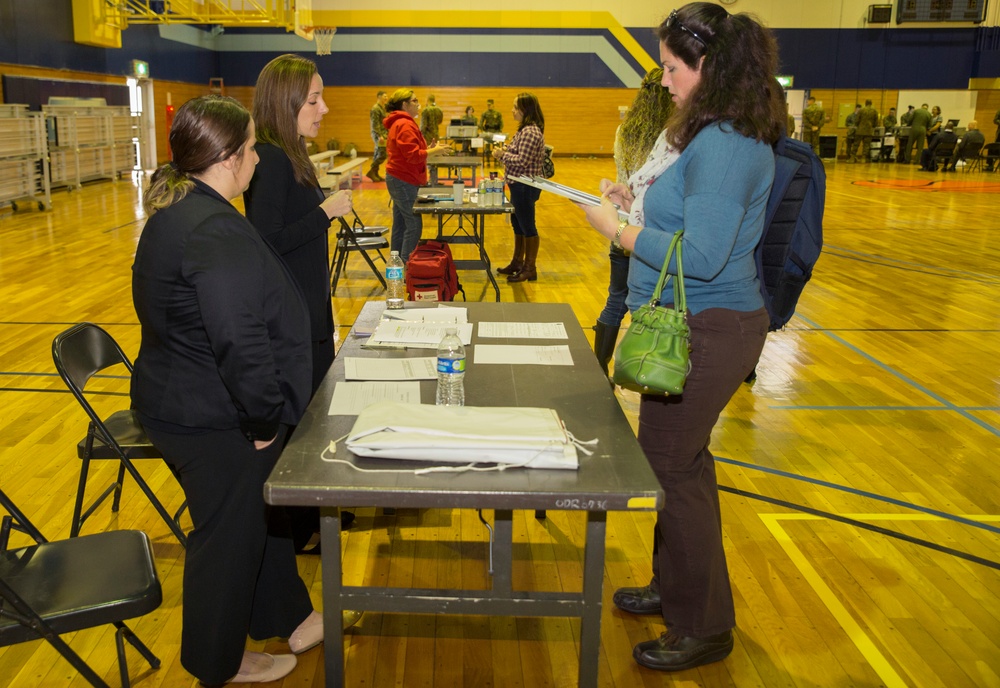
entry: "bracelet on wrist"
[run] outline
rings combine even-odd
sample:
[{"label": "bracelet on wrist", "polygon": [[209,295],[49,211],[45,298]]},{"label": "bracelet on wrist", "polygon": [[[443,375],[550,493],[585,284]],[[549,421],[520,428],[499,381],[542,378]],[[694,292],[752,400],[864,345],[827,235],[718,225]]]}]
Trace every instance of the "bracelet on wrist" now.
[{"label": "bracelet on wrist", "polygon": [[621,220],[618,225],[617,231],[615,233],[612,243],[616,248],[622,248],[621,242],[621,238],[624,230],[628,225],[628,220]]}]

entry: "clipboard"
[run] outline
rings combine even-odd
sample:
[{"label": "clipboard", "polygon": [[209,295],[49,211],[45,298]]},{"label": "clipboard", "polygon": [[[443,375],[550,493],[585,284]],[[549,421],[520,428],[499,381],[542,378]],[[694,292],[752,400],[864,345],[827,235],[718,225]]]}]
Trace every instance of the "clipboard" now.
[{"label": "clipboard", "polygon": [[[592,206],[601,206],[601,196],[590,194],[568,186],[556,183],[539,176],[531,177],[524,175],[510,175],[508,179],[561,196],[577,203]],[[621,219],[627,220],[630,214],[618,207],[618,214]]]}]

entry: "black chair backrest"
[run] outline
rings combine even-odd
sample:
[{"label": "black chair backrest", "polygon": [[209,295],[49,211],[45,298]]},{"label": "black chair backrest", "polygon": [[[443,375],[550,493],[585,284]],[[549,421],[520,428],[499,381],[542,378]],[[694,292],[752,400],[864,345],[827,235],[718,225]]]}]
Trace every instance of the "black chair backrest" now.
[{"label": "black chair backrest", "polygon": [[6,551],[10,533],[12,529],[26,534],[33,538],[37,544],[41,544],[48,541],[5,493],[0,489],[0,505],[10,514],[3,517],[0,527],[0,552]]},{"label": "black chair backrest", "polygon": [[132,364],[112,337],[103,328],[91,323],[81,323],[56,336],[52,345],[52,355],[58,371],[75,395],[82,393],[91,377],[102,370],[122,363],[131,374]]},{"label": "black chair backrest", "polygon": [[981,141],[964,145],[960,149],[960,155],[966,159],[974,158],[978,156],[984,144]]},{"label": "black chair backrest", "polygon": [[943,142],[938,144],[934,152],[934,157],[938,158],[945,157],[951,157],[958,142]]}]

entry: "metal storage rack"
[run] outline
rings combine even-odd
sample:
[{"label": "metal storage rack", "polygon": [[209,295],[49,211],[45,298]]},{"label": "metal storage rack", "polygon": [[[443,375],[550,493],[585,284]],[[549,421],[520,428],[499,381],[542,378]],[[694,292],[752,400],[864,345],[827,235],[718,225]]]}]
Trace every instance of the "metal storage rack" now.
[{"label": "metal storage rack", "polygon": [[126,106],[42,106],[47,122],[52,184],[79,187],[83,182],[98,179],[112,179],[131,172],[137,162],[134,138],[138,138],[141,130],[138,116],[132,114]]},{"label": "metal storage rack", "polygon": [[140,116],[132,114],[127,106],[110,107],[111,113],[111,131],[113,146],[112,168],[114,173],[120,178],[124,175],[130,175],[138,163],[136,142],[140,140],[142,128]]},{"label": "metal storage rack", "polygon": [[43,114],[36,112],[30,112],[27,105],[6,104],[0,106],[0,205],[10,204],[14,210],[18,210],[18,202],[28,200],[37,203],[40,210],[51,208],[49,169],[46,163],[46,140]]}]

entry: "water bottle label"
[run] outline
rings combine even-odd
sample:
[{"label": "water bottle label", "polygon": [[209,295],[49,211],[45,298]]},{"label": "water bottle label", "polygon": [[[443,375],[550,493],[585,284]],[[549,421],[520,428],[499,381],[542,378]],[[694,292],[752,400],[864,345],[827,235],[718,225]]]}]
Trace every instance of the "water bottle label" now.
[{"label": "water bottle label", "polygon": [[400,266],[386,266],[386,276],[387,280],[402,280],[403,276],[404,268]]},{"label": "water bottle label", "polygon": [[437,362],[437,369],[438,373],[464,373],[465,369],[465,359],[451,359],[438,357]]}]

